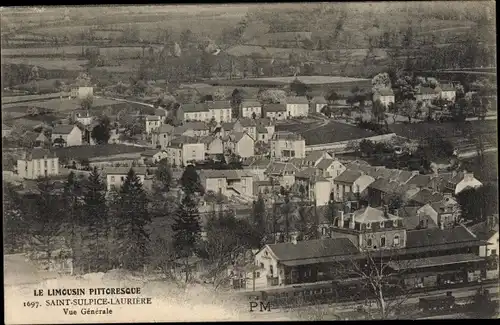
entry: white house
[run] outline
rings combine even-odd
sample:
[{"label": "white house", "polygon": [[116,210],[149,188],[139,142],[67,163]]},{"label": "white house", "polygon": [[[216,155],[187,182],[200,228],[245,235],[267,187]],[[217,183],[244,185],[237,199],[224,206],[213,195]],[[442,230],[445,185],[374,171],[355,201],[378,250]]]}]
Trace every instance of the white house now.
[{"label": "white house", "polygon": [[89,86],[75,86],[71,88],[70,95],[73,98],[83,99],[88,97],[92,97],[93,95],[93,87]]},{"label": "white house", "polygon": [[240,115],[238,116],[245,118],[257,118],[257,119],[262,117],[262,106],[260,102],[256,100],[243,100],[240,106]]},{"label": "white house", "polygon": [[285,131],[279,131],[274,133],[270,141],[271,149],[271,160],[280,160],[284,161],[288,160],[292,158],[305,158],[305,139],[300,135]]},{"label": "white house", "polygon": [[[105,167],[103,170],[103,174],[106,175],[106,179],[107,191],[111,191],[113,188],[117,190],[122,186],[125,181],[130,169],[129,167]],[[133,167],[134,171],[142,183],[144,184],[147,172],[145,167]]]},{"label": "white house", "polygon": [[174,132],[174,126],[167,124],[163,124],[158,128],[153,130],[152,133],[152,143],[153,147],[162,149],[166,149],[168,146],[172,137],[172,135]]},{"label": "white house", "polygon": [[309,102],[305,96],[299,97],[293,96],[291,96],[286,98],[286,114],[288,118],[294,117],[307,116],[309,112]]},{"label": "white house", "polygon": [[146,117],[145,122],[146,130],[146,134],[151,134],[153,130],[157,129],[158,128],[162,125],[162,116],[150,115]]},{"label": "white house", "polygon": [[489,244],[487,245],[480,246],[479,251],[479,256],[487,258],[488,262],[486,272],[486,279],[498,279],[499,273],[499,264],[498,260],[499,250],[499,236],[498,219],[498,215],[494,216],[489,216],[486,221],[477,224],[470,227],[469,231],[473,233],[477,238],[487,242]]},{"label": "white house", "polygon": [[375,91],[373,95],[373,102],[377,101],[378,100],[386,107],[388,107],[391,103],[395,103],[395,96],[393,90],[390,88],[383,88]]},{"label": "white house", "polygon": [[205,145],[205,150],[207,154],[212,155],[222,154],[224,153],[223,142],[221,138],[216,137],[212,135],[211,135],[200,138],[200,142],[204,143]]},{"label": "white house", "polygon": [[82,145],[82,131],[75,125],[56,125],[52,131],[51,140],[53,144],[61,146],[77,146]]},{"label": "white house", "polygon": [[53,153],[45,149],[37,148],[28,152],[24,152],[21,159],[17,160],[17,170],[19,177],[27,179],[36,179],[39,177],[59,175],[59,158]]},{"label": "white house", "polygon": [[477,188],[482,186],[483,185],[480,181],[475,178],[473,173],[469,173],[465,172],[462,180],[456,185],[455,190],[455,195],[456,195],[461,192],[467,188]]},{"label": "white house", "polygon": [[328,103],[327,103],[326,99],[322,96],[315,96],[311,101],[311,111],[313,112],[320,113],[323,107],[327,106]]},{"label": "white house", "polygon": [[239,157],[245,158],[253,156],[255,151],[254,147],[255,143],[254,139],[245,132],[233,132],[226,137],[222,139],[224,146],[224,150],[235,154],[241,156]]},{"label": "white house", "polygon": [[167,154],[166,150],[163,150],[154,149],[150,150],[146,150],[140,154],[142,163],[145,164],[155,164],[159,162],[163,159],[167,158],[168,154]]},{"label": "white house", "polygon": [[454,102],[456,98],[456,90],[454,86],[450,84],[441,84],[440,87],[441,92],[440,95],[441,98],[449,101]]},{"label": "white house", "polygon": [[266,118],[268,118],[272,120],[283,120],[287,118],[287,108],[286,104],[282,103],[273,103],[269,104],[265,104],[263,107],[263,111]]},{"label": "white house", "polygon": [[167,158],[170,164],[177,166],[184,166],[188,165],[191,161],[203,161],[205,158],[205,144],[197,139],[192,137],[186,136],[180,136],[171,140],[170,144],[167,148]]},{"label": "white house", "polygon": [[206,191],[212,191],[215,193],[220,193],[226,196],[242,196],[251,199],[254,197],[253,188],[254,190],[253,181],[253,175],[251,172],[243,170],[200,170],[200,180]]},{"label": "white house", "polygon": [[91,125],[94,120],[94,118],[90,113],[88,110],[79,110],[72,112],[74,120],[78,122],[85,126],[90,125]]}]

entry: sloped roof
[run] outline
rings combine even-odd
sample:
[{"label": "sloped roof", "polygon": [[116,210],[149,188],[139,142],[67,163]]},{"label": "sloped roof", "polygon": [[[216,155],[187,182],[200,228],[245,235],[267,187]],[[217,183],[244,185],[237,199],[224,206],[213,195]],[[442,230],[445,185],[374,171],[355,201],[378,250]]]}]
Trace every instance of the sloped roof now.
[{"label": "sloped roof", "polygon": [[456,91],[455,87],[451,84],[442,84],[440,85],[441,91]]},{"label": "sloped roof", "polygon": [[285,261],[306,259],[324,257],[345,255],[357,253],[357,249],[349,239],[345,238],[337,238],[335,239],[320,239],[316,240],[300,241],[295,244],[289,242],[283,243],[271,244],[267,245],[275,255],[279,261]]},{"label": "sloped roof", "polygon": [[327,104],[327,103],[326,99],[322,96],[315,96],[314,98],[313,96],[312,102],[316,104]]},{"label": "sloped roof", "polygon": [[285,172],[290,172],[295,173],[299,171],[299,169],[294,165],[288,162],[272,162],[268,167],[265,172],[266,174],[277,175],[281,175]]},{"label": "sloped roof", "polygon": [[436,89],[433,89],[429,87],[420,87],[417,91],[416,95],[421,94],[421,95],[428,94],[435,94],[437,93]]},{"label": "sloped roof", "polygon": [[244,107],[261,107],[261,103],[257,100],[243,100],[241,104],[243,108]]},{"label": "sloped roof", "polygon": [[297,141],[304,141],[303,137],[301,135],[286,131],[278,131],[274,133],[272,137],[272,140],[278,140]]},{"label": "sloped roof", "polygon": [[428,189],[422,189],[410,198],[410,200],[426,205],[424,204],[426,204],[443,200],[443,196],[441,193],[437,192],[433,192],[432,190]]},{"label": "sloped roof", "polygon": [[263,133],[267,134],[268,132],[265,126],[261,124],[258,124],[256,127],[256,132],[260,134]]},{"label": "sloped roof", "polygon": [[304,158],[306,162],[315,162],[322,158],[325,153],[325,151],[312,151],[308,153],[305,158]]},{"label": "sloped roof", "polygon": [[399,184],[399,183],[395,181],[391,181],[385,178],[378,178],[368,186],[369,188],[378,190],[384,193],[392,193],[392,192]]},{"label": "sloped roof", "polygon": [[286,112],[286,105],[281,103],[269,103],[271,104],[267,104],[263,105],[264,110],[267,112]]},{"label": "sloped roof", "polygon": [[216,137],[212,135],[208,135],[208,136],[203,137],[199,139],[201,143],[208,144],[212,143],[215,139],[217,139]]},{"label": "sloped roof", "polygon": [[72,131],[76,126],[74,125],[56,125],[53,130],[52,133],[53,134],[70,134]]},{"label": "sloped roof", "polygon": [[311,167],[298,171],[295,176],[298,178],[306,178],[308,179],[313,177],[316,176],[318,170],[314,167]]},{"label": "sloped roof", "polygon": [[415,185],[419,187],[424,187],[428,186],[431,181],[431,175],[417,175],[408,180],[407,184]]},{"label": "sloped roof", "polygon": [[420,230],[411,231],[407,232],[407,243],[406,247],[409,248],[444,245],[463,242],[472,241],[478,241],[464,226],[458,226],[460,227],[449,228],[441,230],[440,228],[436,228]]},{"label": "sloped roof", "polygon": [[193,137],[181,135],[171,140],[171,144],[169,145],[172,147],[181,147],[185,144],[189,144],[198,143],[198,139]]},{"label": "sloped roof", "polygon": [[320,160],[316,166],[318,169],[322,169],[322,170],[326,169],[332,165],[335,160],[333,159],[328,158],[324,158]]},{"label": "sloped roof", "polygon": [[147,150],[141,153],[140,155],[143,156],[148,157],[152,157],[157,154],[161,152],[162,152],[162,150],[158,150],[152,149],[151,150]]},{"label": "sloped roof", "polygon": [[252,127],[257,125],[255,124],[257,124],[255,120],[250,118],[239,118],[238,121],[242,127]]},{"label": "sloped roof", "polygon": [[[104,168],[103,169],[103,174],[106,175],[127,175],[131,168],[129,167],[106,167]],[[147,173],[147,168],[145,167],[132,167],[132,168],[136,174],[142,175],[146,175]]]},{"label": "sloped roof", "polygon": [[352,216],[356,222],[364,223],[367,222],[377,222],[389,220],[400,219],[400,217],[390,214],[385,215],[383,210],[375,208],[368,206],[368,207],[355,211]]},{"label": "sloped roof", "polygon": [[434,220],[430,216],[423,214],[419,216],[417,211],[421,208],[419,207],[404,207],[399,210],[399,216],[403,218],[403,223],[407,230],[414,230],[419,226],[421,221],[422,221],[424,225],[428,228],[436,228],[438,227]]},{"label": "sloped roof", "polygon": [[221,127],[226,131],[232,130],[233,129],[236,122],[223,122],[222,124],[221,122]]},{"label": "sloped roof", "polygon": [[231,106],[230,101],[222,100],[224,101],[215,101],[207,102],[206,104],[208,105],[209,109],[231,109]]},{"label": "sloped roof", "polygon": [[160,134],[165,133],[170,134],[174,132],[175,127],[171,125],[167,124],[162,124],[162,125],[154,130],[153,129],[153,133],[156,133]]},{"label": "sloped roof", "polygon": [[289,104],[309,104],[309,102],[305,96],[289,96],[287,97],[286,98],[286,103]]},{"label": "sloped roof", "polygon": [[207,179],[208,178],[217,178],[236,179],[240,179],[240,175],[239,175],[237,170],[201,170],[199,171],[200,177]]},{"label": "sloped roof", "polygon": [[233,142],[238,142],[245,136],[249,136],[247,137],[253,138],[250,136],[245,132],[232,132],[232,133],[228,135],[228,139]]},{"label": "sloped roof", "polygon": [[399,170],[397,175],[393,175],[393,179],[401,183],[405,183],[413,177],[413,176],[412,172],[403,170]]},{"label": "sloped roof", "polygon": [[243,164],[250,167],[258,167],[267,168],[271,162],[270,161],[269,159],[262,157],[252,156],[250,157],[249,157],[243,161]]},{"label": "sloped roof", "polygon": [[469,227],[469,230],[476,235],[476,237],[482,240],[488,240],[492,237],[499,231],[498,224],[497,222],[493,227],[488,227],[487,223],[488,222],[485,221],[478,223]]},{"label": "sloped roof", "polygon": [[153,115],[149,115],[147,116],[146,117],[146,121],[159,121],[161,120],[161,116]]},{"label": "sloped roof", "polygon": [[182,125],[184,127],[188,130],[209,130],[209,126],[205,123],[201,121],[189,121],[191,122],[187,122]]},{"label": "sloped roof", "polygon": [[392,89],[390,88],[380,88],[382,89],[378,89],[376,92],[382,96],[394,96],[394,93]]},{"label": "sloped roof", "polygon": [[209,108],[207,104],[203,103],[188,103],[186,104],[182,104],[181,106],[182,110],[184,113],[203,112],[208,112],[209,110]]},{"label": "sloped roof", "polygon": [[345,170],[345,171],[336,177],[334,178],[334,182],[352,183],[358,179],[362,174],[360,171],[352,170]]}]

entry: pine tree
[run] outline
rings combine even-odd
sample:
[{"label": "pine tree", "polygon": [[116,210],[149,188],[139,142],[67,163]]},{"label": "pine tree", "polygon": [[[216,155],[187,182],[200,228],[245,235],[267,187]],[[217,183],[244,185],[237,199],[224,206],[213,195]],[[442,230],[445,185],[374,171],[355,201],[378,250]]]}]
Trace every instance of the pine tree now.
[{"label": "pine tree", "polygon": [[95,167],[90,174],[87,181],[84,186],[83,191],[82,227],[83,225],[82,238],[83,245],[87,246],[88,250],[85,255],[88,269],[94,271],[98,269],[106,269],[108,261],[108,250],[105,246],[108,242],[109,225],[108,220],[108,216],[105,193],[106,195],[106,189],[104,184],[96,167]]},{"label": "pine tree", "polygon": [[125,269],[134,270],[138,270],[145,266],[148,255],[149,234],[145,228],[151,223],[151,218],[148,211],[148,199],[146,193],[143,188],[141,181],[132,168],[130,169],[124,183],[119,191],[117,223],[118,251],[117,250],[118,259]]},{"label": "pine tree", "polygon": [[186,193],[183,198],[175,214],[175,219],[171,229],[174,231],[174,249],[178,258],[186,258],[186,283],[188,280],[188,266],[187,259],[195,253],[196,245],[200,238],[201,229],[198,209],[191,193]]},{"label": "pine tree", "polygon": [[253,222],[258,231],[262,233],[263,237],[267,231],[266,218],[265,203],[263,197],[259,194],[257,201],[254,203],[253,210]]},{"label": "pine tree", "polygon": [[82,193],[81,185],[76,178],[74,172],[70,172],[64,186],[63,195],[64,219],[64,223],[66,226],[67,232],[67,236],[69,239],[72,255],[72,260],[74,264],[77,264],[76,253],[77,248],[78,236],[81,232],[77,230],[81,220],[81,212],[82,206],[79,200]]},{"label": "pine tree", "polygon": [[166,193],[170,191],[172,183],[172,171],[168,162],[164,159],[159,162],[159,164],[158,168],[155,173],[154,185],[155,189],[161,192]]},{"label": "pine tree", "polygon": [[7,182],[4,187],[3,199],[4,217],[4,248],[6,253],[15,253],[22,249],[24,239],[28,232],[27,228],[28,224],[26,221],[25,214],[23,210],[23,206],[25,203],[16,191],[14,187]]}]

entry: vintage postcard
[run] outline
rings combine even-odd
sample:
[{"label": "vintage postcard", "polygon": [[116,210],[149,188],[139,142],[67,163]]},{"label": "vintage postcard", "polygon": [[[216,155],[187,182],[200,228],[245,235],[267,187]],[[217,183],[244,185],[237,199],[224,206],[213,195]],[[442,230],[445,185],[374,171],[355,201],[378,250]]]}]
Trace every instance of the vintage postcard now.
[{"label": "vintage postcard", "polygon": [[5,324],[31,324],[202,321],[235,321],[499,318],[499,262],[496,58],[496,13],[494,1],[421,1],[415,2],[236,3],[232,4],[1,7],[1,85]]}]

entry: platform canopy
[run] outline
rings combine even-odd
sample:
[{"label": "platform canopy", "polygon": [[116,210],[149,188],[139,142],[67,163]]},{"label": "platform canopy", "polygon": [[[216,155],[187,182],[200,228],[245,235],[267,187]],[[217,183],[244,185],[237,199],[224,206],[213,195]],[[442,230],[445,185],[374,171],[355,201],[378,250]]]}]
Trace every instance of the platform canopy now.
[{"label": "platform canopy", "polygon": [[397,271],[400,270],[415,269],[447,265],[465,263],[482,261],[484,258],[471,254],[457,254],[453,255],[449,255],[431,257],[402,261],[389,261],[388,266]]}]

